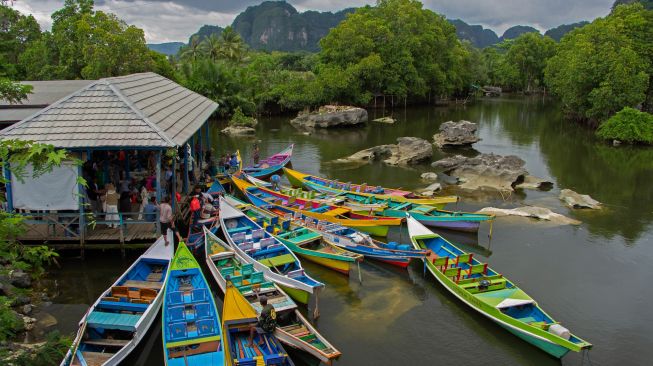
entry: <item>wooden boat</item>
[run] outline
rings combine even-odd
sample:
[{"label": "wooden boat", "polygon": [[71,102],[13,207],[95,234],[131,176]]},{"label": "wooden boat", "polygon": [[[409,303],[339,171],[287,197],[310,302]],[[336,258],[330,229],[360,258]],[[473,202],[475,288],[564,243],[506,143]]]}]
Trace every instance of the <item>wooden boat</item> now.
[{"label": "wooden boat", "polygon": [[262,334],[255,334],[253,344],[249,345],[250,328],[258,323],[256,311],[234,286],[229,282],[226,288],[223,309],[223,326],[225,337],[225,354],[227,355],[225,365],[262,366],[272,365],[283,366],[294,366],[293,362],[274,335]]},{"label": "wooden boat", "polygon": [[472,254],[463,251],[430,230],[410,216],[408,222],[409,234],[414,247],[431,251],[424,260],[426,266],[440,284],[465,304],[522,339],[555,357],[562,358],[569,350],[578,352],[584,349],[591,348],[591,344],[572,334],[541,309],[535,301],[513,283],[500,274],[474,258]]},{"label": "wooden boat", "polygon": [[219,221],[217,217],[211,217],[209,218],[200,220],[196,225],[190,224],[189,227],[189,232],[186,241],[186,246],[194,253],[199,253],[204,245],[204,234],[203,230],[205,227],[214,233],[217,232],[219,225]]},{"label": "wooden boat", "polygon": [[[382,199],[372,196],[349,192],[332,192],[322,193],[315,191],[305,191],[300,188],[291,188],[282,186],[279,191],[287,196],[303,198],[336,205],[342,205],[360,213],[372,213],[379,216],[399,218],[405,218],[407,211],[413,217],[426,226],[465,232],[477,232],[481,222],[495,219],[493,215],[449,211],[441,210],[433,206],[417,204],[409,202],[399,202],[388,199]],[[246,176],[247,180],[259,187],[270,188],[270,183],[254,178]]]},{"label": "wooden boat", "polygon": [[225,360],[220,319],[217,307],[207,282],[198,263],[184,243],[180,242],[169,269],[169,277],[165,287],[165,296],[162,315],[162,333],[165,365],[175,366],[210,365],[223,365]]},{"label": "wooden boat", "polygon": [[363,255],[348,251],[325,240],[320,233],[306,227],[293,223],[292,220],[280,220],[278,216],[252,205],[248,205],[241,208],[242,212],[283,243],[291,250],[301,257],[346,275],[349,275],[352,264],[363,260]]},{"label": "wooden boat", "polygon": [[262,308],[258,299],[259,295],[265,295],[277,314],[277,329],[274,334],[279,341],[288,346],[302,350],[317,358],[322,362],[330,364],[332,360],[336,359],[342,354],[326,340],[305,318],[299,311],[294,301],[273,282],[265,281],[263,272],[255,270],[252,264],[246,264],[240,257],[236,255],[232,248],[212,233],[205,229],[206,241],[205,251],[207,266],[222,291],[226,293],[227,285],[226,276],[230,276],[232,284],[237,281],[239,285],[235,286],[260,316]]},{"label": "wooden boat", "polygon": [[167,279],[168,269],[173,253],[173,245],[166,246],[162,235],[157,241],[128,268],[112,286],[103,293],[90,308],[81,321],[77,336],[61,365],[94,365],[117,365],[138,345],[158,314],[163,298],[163,288]]},{"label": "wooden boat", "polygon": [[426,255],[426,251],[413,249],[410,244],[398,244],[394,242],[386,243],[373,239],[369,235],[348,227],[323,221],[304,215],[298,211],[294,211],[286,207],[269,203],[261,200],[257,200],[252,203],[279,217],[279,218],[309,228],[321,234],[323,239],[328,243],[335,245],[354,253],[361,254],[365,257],[381,261],[404,268],[408,266],[411,260],[415,258],[422,258]]},{"label": "wooden boat", "polygon": [[278,172],[290,162],[292,156],[294,144],[291,144],[289,147],[278,153],[264,159],[257,164],[243,168],[242,171],[246,174],[263,179],[267,178]]},{"label": "wooden boat", "polygon": [[253,264],[256,269],[263,272],[266,278],[278,284],[296,300],[304,304],[308,304],[311,294],[316,293],[325,285],[307,275],[296,256],[281,242],[273,237],[240,211],[228,204],[222,197],[219,201],[221,225],[227,241],[237,254],[247,262]]},{"label": "wooden boat", "polygon": [[364,231],[373,235],[383,237],[387,236],[390,226],[400,226],[403,219],[380,217],[354,213],[348,208],[313,201],[289,196],[283,194],[263,187],[258,187],[236,177],[232,177],[233,184],[255,205],[261,207],[261,205],[253,201],[262,201],[268,203],[275,203],[285,206],[294,211],[298,211],[308,216]]},{"label": "wooden boat", "polygon": [[288,168],[284,168],[284,172],[290,183],[295,187],[303,187],[321,192],[329,192],[333,193],[350,192],[358,193],[367,196],[373,196],[382,199],[390,199],[397,202],[403,203],[408,202],[416,204],[429,205],[442,209],[447,203],[454,203],[458,201],[458,197],[454,196],[431,197],[421,196],[409,191],[397,189],[386,188],[378,186],[374,187],[369,186],[365,183],[361,184],[344,183],[299,172]]},{"label": "wooden boat", "polygon": [[227,170],[222,169],[220,170],[215,178],[219,183],[224,185],[230,183],[230,176],[242,170],[243,164],[239,149],[235,152],[237,158],[238,164],[236,167],[231,167]]}]

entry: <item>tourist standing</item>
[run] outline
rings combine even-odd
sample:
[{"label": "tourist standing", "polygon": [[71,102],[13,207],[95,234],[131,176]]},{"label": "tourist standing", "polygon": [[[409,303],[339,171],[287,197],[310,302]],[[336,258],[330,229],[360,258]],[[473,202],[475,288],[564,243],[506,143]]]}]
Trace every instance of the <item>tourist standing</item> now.
[{"label": "tourist standing", "polygon": [[159,213],[160,215],[159,220],[161,227],[161,232],[164,237],[165,245],[168,246],[169,244],[167,235],[168,229],[170,229],[173,222],[173,217],[172,208],[170,204],[170,196],[166,196],[163,202],[159,206]]},{"label": "tourist standing", "polygon": [[110,183],[106,185],[106,197],[105,202],[106,206],[105,210],[106,214],[105,221],[112,221],[108,225],[109,227],[116,228],[118,227],[119,218],[118,214],[118,204],[120,196],[116,191],[114,185]]}]

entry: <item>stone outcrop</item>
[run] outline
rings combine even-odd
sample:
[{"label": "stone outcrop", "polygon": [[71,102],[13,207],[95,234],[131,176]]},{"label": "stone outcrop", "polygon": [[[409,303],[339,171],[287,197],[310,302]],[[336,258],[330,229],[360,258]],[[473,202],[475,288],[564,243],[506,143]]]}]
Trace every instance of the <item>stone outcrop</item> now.
[{"label": "stone outcrop", "polygon": [[560,193],[559,198],[565,202],[569,207],[574,208],[597,209],[601,209],[601,203],[595,200],[588,195],[580,194],[569,189],[563,189]]},{"label": "stone outcrop", "polygon": [[386,117],[377,118],[371,121],[381,123],[392,124],[396,122],[396,121],[394,118],[386,116]]},{"label": "stone outcrop", "polygon": [[553,188],[554,183],[531,175],[526,175],[523,182],[517,185],[516,184],[516,188],[527,189],[531,189],[548,190]]},{"label": "stone outcrop", "polygon": [[414,137],[399,137],[396,145],[383,145],[377,146],[357,152],[350,156],[336,160],[335,162],[342,163],[365,163],[373,161],[380,160],[389,165],[409,165],[418,163],[430,159],[433,153],[432,145],[427,141],[423,139]]},{"label": "stone outcrop", "polygon": [[578,225],[582,222],[567,217],[563,215],[553,212],[547,208],[532,206],[525,206],[512,209],[504,209],[492,207],[487,207],[477,211],[477,213],[490,214],[500,217],[505,216],[517,216],[535,218],[542,220],[550,221],[557,224],[572,225]]},{"label": "stone outcrop", "polygon": [[431,181],[435,181],[439,178],[438,177],[437,173],[432,172],[428,172],[420,175],[420,178],[424,180]]},{"label": "stone outcrop", "polygon": [[255,129],[251,127],[241,126],[235,125],[237,126],[229,126],[221,131],[222,134],[224,134],[232,136],[242,136],[253,135],[257,132],[256,131]]},{"label": "stone outcrop", "polygon": [[348,106],[324,106],[319,108],[317,111],[308,113],[301,113],[294,119],[290,121],[294,126],[302,128],[328,128],[353,126],[362,124],[368,121],[368,114],[365,109]]},{"label": "stone outcrop", "polygon": [[503,156],[490,153],[491,154],[481,154],[475,157],[466,157],[461,155],[457,155],[439,160],[433,163],[432,166],[441,169],[445,173],[457,177],[462,183],[460,187],[466,189],[490,188],[502,191],[512,191],[514,186],[522,182],[528,173],[524,167],[525,162],[515,155]]},{"label": "stone outcrop", "polygon": [[463,120],[458,122],[449,121],[442,124],[439,129],[440,132],[433,136],[435,145],[439,147],[464,146],[468,146],[481,140],[476,134],[477,126],[478,124]]},{"label": "stone outcrop", "polygon": [[427,187],[421,190],[420,189],[420,194],[421,194],[425,196],[431,197],[435,195],[435,192],[439,191],[443,188],[442,187],[440,183],[433,183]]}]

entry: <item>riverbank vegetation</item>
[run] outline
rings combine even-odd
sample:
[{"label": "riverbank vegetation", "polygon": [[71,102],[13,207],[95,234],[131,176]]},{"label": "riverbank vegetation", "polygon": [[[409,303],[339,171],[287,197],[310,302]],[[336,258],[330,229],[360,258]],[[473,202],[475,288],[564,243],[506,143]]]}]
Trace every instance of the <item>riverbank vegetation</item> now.
[{"label": "riverbank vegetation", "polygon": [[609,15],[567,33],[558,44],[552,38],[532,32],[480,50],[456,37],[455,28],[443,16],[426,9],[417,0],[381,0],[376,5],[358,8],[320,41],[320,51],[316,53],[263,52],[250,49],[234,29],[229,26],[218,35],[195,37],[174,56],[169,58],[147,49],[143,31],[120,20],[115,15],[93,10],[93,0],[66,0],[63,8],[52,14],[53,30],[42,32],[32,16],[25,16],[6,6],[1,7],[2,16],[8,19],[6,32],[0,34],[0,78],[41,80],[88,78],[92,79],[152,70],[220,103],[218,115],[229,118],[238,108],[245,115],[312,109],[325,104],[349,104],[368,106],[377,103],[391,106],[434,102],[444,99],[469,99],[485,85],[499,86],[507,91],[530,93],[547,92],[558,97],[568,117],[597,127],[624,107],[636,108],[649,113],[653,111],[653,12],[647,9],[648,2],[622,5],[617,2]]}]

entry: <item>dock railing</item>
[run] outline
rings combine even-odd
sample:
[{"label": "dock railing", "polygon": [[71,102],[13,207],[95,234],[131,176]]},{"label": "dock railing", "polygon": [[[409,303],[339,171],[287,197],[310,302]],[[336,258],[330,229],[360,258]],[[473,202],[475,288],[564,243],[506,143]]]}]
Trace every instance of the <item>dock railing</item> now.
[{"label": "dock railing", "polygon": [[87,213],[81,214],[77,212],[29,212],[17,214],[24,216],[24,222],[27,227],[26,232],[18,236],[18,240],[29,241],[42,241],[46,244],[53,244],[53,242],[78,242],[83,256],[86,244],[90,241],[99,242],[113,241],[120,243],[120,249],[124,254],[125,243],[137,239],[154,239],[161,234],[158,212],[154,213],[154,221],[145,220],[146,214],[141,212]]}]

